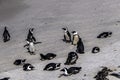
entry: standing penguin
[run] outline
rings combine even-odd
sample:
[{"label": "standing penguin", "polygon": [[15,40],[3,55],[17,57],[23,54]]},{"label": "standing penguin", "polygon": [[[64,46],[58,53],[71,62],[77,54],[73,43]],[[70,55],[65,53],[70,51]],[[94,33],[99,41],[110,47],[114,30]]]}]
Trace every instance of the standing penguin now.
[{"label": "standing penguin", "polygon": [[77,32],[76,31],[72,31],[73,35],[72,45],[77,45],[78,42],[80,37],[79,36]]},{"label": "standing penguin", "polygon": [[36,39],[33,35],[34,28],[30,28],[28,33],[26,41],[27,40],[29,42],[36,42]]},{"label": "standing penguin", "polygon": [[26,45],[24,45],[25,48],[26,46],[28,51],[31,55],[35,55],[35,47],[34,42],[30,42],[28,40]]},{"label": "standing penguin", "polygon": [[10,35],[8,31],[6,25],[4,28],[3,37],[3,41],[6,42],[10,40]]},{"label": "standing penguin", "polygon": [[77,47],[76,52],[82,54],[84,54],[84,45],[81,38],[79,38],[79,40],[77,44]]},{"label": "standing penguin", "polygon": [[70,31],[69,33],[67,26],[66,28],[62,28],[64,31],[64,37],[63,41],[67,42],[65,43],[70,43],[71,41],[71,36]]}]

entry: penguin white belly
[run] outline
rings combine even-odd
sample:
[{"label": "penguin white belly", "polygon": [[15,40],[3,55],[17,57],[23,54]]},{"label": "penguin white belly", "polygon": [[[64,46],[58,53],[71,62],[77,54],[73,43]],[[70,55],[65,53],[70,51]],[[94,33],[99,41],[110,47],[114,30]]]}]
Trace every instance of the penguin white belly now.
[{"label": "penguin white belly", "polygon": [[74,36],[73,45],[77,45],[78,41],[79,41],[79,39],[78,35],[76,35]]},{"label": "penguin white belly", "polygon": [[30,43],[29,48],[30,52],[35,52],[35,47],[33,43]]}]

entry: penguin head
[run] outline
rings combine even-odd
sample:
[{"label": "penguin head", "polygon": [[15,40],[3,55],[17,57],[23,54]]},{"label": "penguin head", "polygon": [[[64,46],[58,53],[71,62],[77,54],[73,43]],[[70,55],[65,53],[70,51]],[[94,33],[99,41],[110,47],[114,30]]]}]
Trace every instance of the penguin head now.
[{"label": "penguin head", "polygon": [[78,34],[77,31],[72,31],[72,33],[73,35]]},{"label": "penguin head", "polygon": [[62,28],[64,30],[68,30],[66,28]]},{"label": "penguin head", "polygon": [[112,34],[112,32],[109,32],[108,35],[110,38]]},{"label": "penguin head", "polygon": [[64,68],[59,71],[61,71],[66,72],[64,71],[68,69],[64,67]]},{"label": "penguin head", "polygon": [[34,28],[30,28],[29,30],[32,34],[34,29]]},{"label": "penguin head", "polygon": [[24,63],[26,60],[27,59],[23,59],[22,62]]},{"label": "penguin head", "polygon": [[56,66],[56,68],[60,68],[61,64],[62,63],[57,63]]},{"label": "penguin head", "polygon": [[7,26],[3,27],[6,29],[7,29]]}]

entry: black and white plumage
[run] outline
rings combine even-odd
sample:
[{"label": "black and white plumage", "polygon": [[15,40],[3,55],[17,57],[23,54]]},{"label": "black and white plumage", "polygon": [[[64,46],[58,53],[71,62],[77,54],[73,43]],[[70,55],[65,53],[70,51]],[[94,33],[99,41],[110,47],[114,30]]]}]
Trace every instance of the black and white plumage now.
[{"label": "black and white plumage", "polygon": [[43,61],[44,60],[50,60],[56,57],[56,54],[52,53],[47,53],[46,55],[42,54],[40,54],[41,59],[39,59]]},{"label": "black and white plumage", "polygon": [[34,70],[35,67],[31,64],[29,63],[25,63],[23,66],[23,70],[25,71],[29,71]]},{"label": "black and white plumage", "polygon": [[6,26],[4,27],[3,38],[4,43],[5,42],[9,41],[11,37],[9,31],[8,31]]},{"label": "black and white plumage", "polygon": [[110,75],[120,79],[120,73],[111,73]]},{"label": "black and white plumage", "polygon": [[0,80],[9,80],[11,78],[9,77],[5,77],[1,79]]},{"label": "black and white plumage", "polygon": [[112,32],[108,31],[110,32],[103,32],[98,35],[97,38],[107,38],[112,36]]},{"label": "black and white plumage", "polygon": [[79,73],[81,71],[82,67],[71,67],[69,68],[68,69],[66,68],[61,69],[61,71],[65,72],[59,76],[59,78],[63,76],[71,76],[71,75]]},{"label": "black and white plumage", "polygon": [[77,32],[76,31],[72,31],[73,36],[72,45],[77,45],[78,42],[80,37],[79,36]]},{"label": "black and white plumage", "polygon": [[76,49],[77,47],[76,51],[77,53],[84,54],[84,46],[83,42],[81,38],[79,38],[79,40],[77,44],[77,45]]},{"label": "black and white plumage", "polygon": [[64,31],[64,37],[63,41],[67,42],[65,43],[70,43],[71,41],[71,35],[67,27],[66,28],[62,28]]},{"label": "black and white plumage", "polygon": [[71,65],[75,64],[78,58],[78,56],[76,52],[71,52],[67,54],[69,55],[68,56],[66,62],[63,64],[67,65]]},{"label": "black and white plumage", "polygon": [[27,40],[29,42],[36,42],[36,39],[33,34],[34,28],[30,28],[28,33],[26,41]]},{"label": "black and white plumage", "polygon": [[15,60],[13,64],[16,65],[23,65],[25,63],[26,59],[18,59],[16,60]]},{"label": "black and white plumage", "polygon": [[100,52],[100,48],[98,47],[93,47],[92,52],[92,53],[96,53]]},{"label": "black and white plumage", "polygon": [[48,64],[47,64],[43,70],[50,71],[52,71],[60,69],[61,63],[50,63]]},{"label": "black and white plumage", "polygon": [[106,68],[108,67],[103,67],[103,69],[97,73],[97,74],[94,78],[97,80],[109,80],[107,77],[110,71],[111,73],[112,71],[113,70]]},{"label": "black and white plumage", "polygon": [[23,46],[26,47],[27,47],[28,52],[32,55],[35,55],[35,46],[34,42],[28,42],[27,40],[27,44]]}]

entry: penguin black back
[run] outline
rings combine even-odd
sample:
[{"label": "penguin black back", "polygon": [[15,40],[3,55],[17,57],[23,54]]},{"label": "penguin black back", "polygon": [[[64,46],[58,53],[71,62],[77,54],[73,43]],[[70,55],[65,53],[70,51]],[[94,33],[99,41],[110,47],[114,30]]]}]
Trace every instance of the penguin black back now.
[{"label": "penguin black back", "polygon": [[84,54],[84,45],[81,38],[79,38],[79,40],[77,44],[77,47],[76,52],[82,54]]},{"label": "penguin black back", "polygon": [[40,60],[50,60],[56,57],[56,54],[52,53],[47,53],[46,55],[40,54],[41,58]]},{"label": "penguin black back", "polygon": [[11,78],[9,77],[5,77],[1,79],[0,80],[9,80]]},{"label": "penguin black back", "polygon": [[43,70],[50,71],[52,71],[60,69],[60,67],[61,63],[51,63],[47,64]]},{"label": "penguin black back", "polygon": [[33,36],[33,32],[34,28],[30,28],[28,33],[27,38],[26,40],[30,42],[36,42],[36,38]]},{"label": "penguin black back", "polygon": [[3,37],[3,41],[6,42],[10,40],[10,35],[8,31],[6,25],[4,28]]},{"label": "penguin black back", "polygon": [[16,60],[15,60],[13,64],[16,65],[23,65],[25,63],[26,59],[18,59]]},{"label": "penguin black back", "polygon": [[98,35],[97,38],[106,38],[111,37],[112,33],[111,31],[107,32],[103,32]]}]

